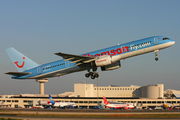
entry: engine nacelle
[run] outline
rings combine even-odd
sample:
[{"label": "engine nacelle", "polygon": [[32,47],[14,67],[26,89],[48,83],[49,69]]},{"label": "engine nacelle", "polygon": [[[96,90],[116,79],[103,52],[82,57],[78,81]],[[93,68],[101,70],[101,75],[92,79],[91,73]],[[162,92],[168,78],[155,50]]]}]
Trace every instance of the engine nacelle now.
[{"label": "engine nacelle", "polygon": [[117,69],[121,67],[121,65],[120,61],[118,61],[112,64],[101,67],[101,70],[104,71],[112,70]]},{"label": "engine nacelle", "polygon": [[112,63],[113,63],[112,57],[108,55],[104,56],[100,56],[97,60],[96,58],[95,63],[97,67],[109,65]]}]

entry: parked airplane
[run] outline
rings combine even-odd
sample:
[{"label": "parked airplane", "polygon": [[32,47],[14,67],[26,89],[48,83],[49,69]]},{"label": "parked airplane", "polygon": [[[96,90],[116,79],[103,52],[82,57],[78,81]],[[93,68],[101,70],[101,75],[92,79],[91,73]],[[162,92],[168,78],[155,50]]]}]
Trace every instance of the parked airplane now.
[{"label": "parked airplane", "polygon": [[47,102],[47,105],[52,105],[54,107],[71,107],[71,106],[75,107],[77,105],[73,102],[55,102],[52,98],[50,94],[49,97],[50,101]]},{"label": "parked airplane", "polygon": [[126,103],[128,104],[124,103],[112,102],[108,102],[106,98],[103,96],[104,104],[106,107],[106,108],[110,108],[121,109],[132,109],[135,107],[133,105]]},{"label": "parked airplane", "polygon": [[[162,49],[172,46],[175,42],[175,41],[163,36],[154,36],[156,37],[151,37],[119,45],[107,48],[92,52],[87,53],[80,55],[75,55],[63,53],[59,52],[55,54],[64,58],[64,59],[57,61],[41,65],[38,64],[33,61],[13,48],[12,47],[7,49],[6,50],[13,63],[16,67],[18,70],[18,72],[8,72],[5,74],[13,75],[12,79],[46,79],[52,77],[57,77],[75,72],[83,71],[86,70],[89,72],[84,75],[87,77],[92,77],[90,78],[94,79],[100,76],[96,72],[97,68],[100,67],[102,71],[113,70],[121,67],[120,60],[139,55],[151,52],[155,52],[155,60],[157,61],[158,52]],[[91,72],[91,68],[93,72]]]},{"label": "parked airplane", "polygon": [[167,103],[167,100],[166,102],[164,97],[164,104],[161,106],[165,109],[172,108],[173,107],[171,103]]}]

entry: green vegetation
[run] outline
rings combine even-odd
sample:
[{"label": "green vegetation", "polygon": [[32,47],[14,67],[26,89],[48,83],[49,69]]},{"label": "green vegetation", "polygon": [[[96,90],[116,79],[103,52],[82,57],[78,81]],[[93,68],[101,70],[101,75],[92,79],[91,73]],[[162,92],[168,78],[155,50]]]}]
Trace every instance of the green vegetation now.
[{"label": "green vegetation", "polygon": [[[104,115],[100,114],[102,115],[84,114],[79,115],[73,114],[56,114],[58,115],[54,114],[21,114],[11,113],[13,114],[7,113],[1,113],[0,116],[3,115],[18,116],[29,116],[36,117],[34,116],[43,117],[71,117],[75,118],[73,117],[77,118],[75,117],[80,118],[78,117],[83,118],[95,118],[93,117],[102,118],[180,118],[180,114],[116,114],[108,115]],[[6,119],[1,119],[4,120],[8,120]],[[10,120],[14,120],[12,119],[7,119]]]},{"label": "green vegetation", "polygon": [[1,120],[22,120],[20,119],[15,119],[7,118],[9,119],[1,118],[0,119]]}]

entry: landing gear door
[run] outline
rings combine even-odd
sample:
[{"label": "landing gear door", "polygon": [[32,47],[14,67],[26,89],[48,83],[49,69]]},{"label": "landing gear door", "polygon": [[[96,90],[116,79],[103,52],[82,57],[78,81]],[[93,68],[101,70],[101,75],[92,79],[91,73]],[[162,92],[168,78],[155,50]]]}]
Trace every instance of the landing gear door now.
[{"label": "landing gear door", "polygon": [[154,38],[154,44],[157,45],[158,43],[158,39],[156,38]]},{"label": "landing gear door", "polygon": [[39,66],[37,69],[37,73],[40,74],[41,74],[41,70]]}]

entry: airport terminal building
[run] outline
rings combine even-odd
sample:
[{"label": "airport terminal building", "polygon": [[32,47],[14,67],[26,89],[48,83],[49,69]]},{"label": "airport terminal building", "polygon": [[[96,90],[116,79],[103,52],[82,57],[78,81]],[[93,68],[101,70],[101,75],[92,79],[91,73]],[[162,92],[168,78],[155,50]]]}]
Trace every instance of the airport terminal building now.
[{"label": "airport terminal building", "polygon": [[[92,108],[99,105],[103,105],[103,98],[101,97],[105,96],[106,97],[108,101],[114,102],[118,102],[129,103],[133,104],[135,107],[140,108],[155,106],[161,106],[165,103],[169,103],[173,106],[179,106],[180,101],[179,97],[180,93],[180,91],[168,89],[169,90],[164,91],[164,84],[151,85],[141,86],[132,85],[128,86],[116,86],[112,85],[106,86],[97,86],[92,84],[80,83],[75,83],[74,86],[74,92],[66,92],[61,94],[53,95],[52,96],[55,101],[68,102],[72,102],[76,103],[77,107],[90,108]],[[48,101],[49,101],[49,96],[47,95],[33,94],[23,94],[19,95],[1,95],[0,102],[0,106],[3,107],[11,107],[16,108],[20,107],[23,108],[27,108],[39,106]]]},{"label": "airport terminal building", "polygon": [[146,98],[163,98],[164,86],[163,84],[154,85],[140,86],[130,85],[132,86],[117,86],[113,85],[105,86],[98,86],[98,87],[92,84],[86,84],[80,83],[78,84],[74,84],[74,94],[73,92],[70,96],[69,94],[68,97],[104,97],[102,96],[109,97],[127,97],[131,98],[135,97]]}]

